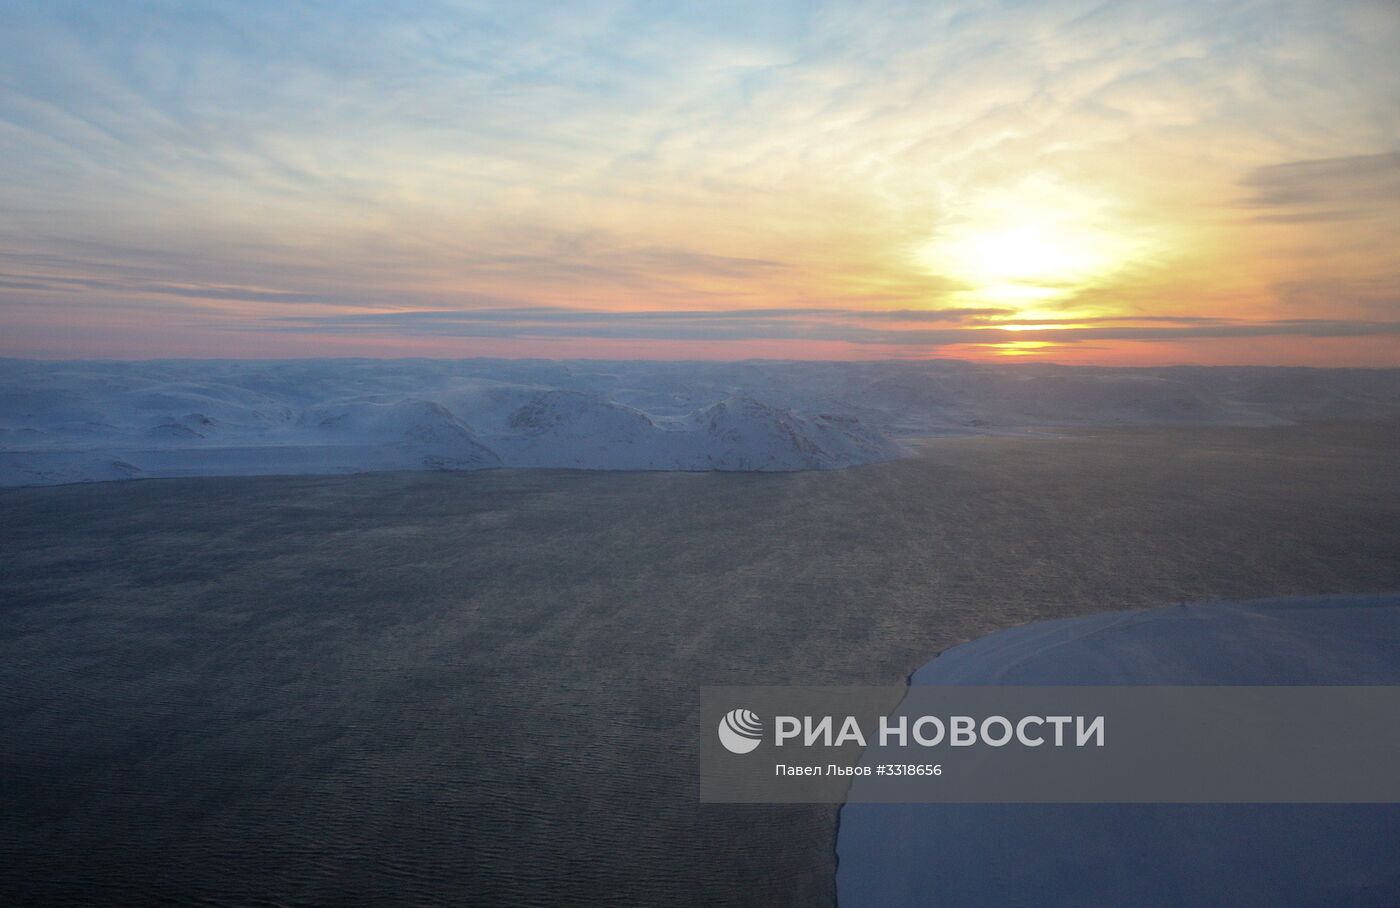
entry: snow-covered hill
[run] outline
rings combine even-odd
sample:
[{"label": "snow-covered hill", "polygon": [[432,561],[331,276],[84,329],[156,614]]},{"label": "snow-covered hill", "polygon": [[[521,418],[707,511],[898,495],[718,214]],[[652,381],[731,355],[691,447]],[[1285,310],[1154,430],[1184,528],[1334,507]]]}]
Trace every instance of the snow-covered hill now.
[{"label": "snow-covered hill", "polygon": [[81,362],[0,361],[0,486],[160,476],[349,472],[391,469],[477,469],[501,466],[641,470],[787,470],[830,469],[897,458],[904,438],[1016,430],[1028,426],[1146,423],[1272,424],[1307,419],[1400,417],[1400,371],[1238,368],[1106,369],[1029,365],[989,366],[953,361],[854,363],[732,363],[365,360]]}]

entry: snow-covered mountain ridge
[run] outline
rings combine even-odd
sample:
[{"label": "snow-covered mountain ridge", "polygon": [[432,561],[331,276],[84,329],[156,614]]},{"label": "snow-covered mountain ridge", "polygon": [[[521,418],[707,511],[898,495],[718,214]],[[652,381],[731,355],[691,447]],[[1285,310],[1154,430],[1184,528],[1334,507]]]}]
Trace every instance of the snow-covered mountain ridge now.
[{"label": "snow-covered mountain ridge", "polygon": [[1099,369],[1028,365],[983,365],[952,361],[850,363],[778,362],[725,363],[367,360],[92,362],[0,360],[0,486],[160,476],[351,472],[388,469],[478,469],[504,466],[640,470],[785,470],[830,469],[897,458],[903,438],[1007,431],[1028,426],[1147,423],[1269,424],[1328,418],[1394,418],[1400,415],[1400,370],[1337,370],[1254,368]]}]

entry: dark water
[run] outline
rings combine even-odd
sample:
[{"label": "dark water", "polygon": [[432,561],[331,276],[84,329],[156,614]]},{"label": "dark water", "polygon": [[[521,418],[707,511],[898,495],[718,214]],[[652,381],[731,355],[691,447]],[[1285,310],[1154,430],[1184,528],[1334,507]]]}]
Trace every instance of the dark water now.
[{"label": "dark water", "polygon": [[840,472],[779,475],[525,472],[176,480],[0,491],[0,903],[415,904],[826,904],[834,896],[833,808],[698,805],[692,717],[699,684],[892,683],[949,645],[1027,620],[1196,599],[1400,589],[1400,434],[1394,424],[1271,429],[1121,429],[1056,438],[943,440],[908,461]]}]

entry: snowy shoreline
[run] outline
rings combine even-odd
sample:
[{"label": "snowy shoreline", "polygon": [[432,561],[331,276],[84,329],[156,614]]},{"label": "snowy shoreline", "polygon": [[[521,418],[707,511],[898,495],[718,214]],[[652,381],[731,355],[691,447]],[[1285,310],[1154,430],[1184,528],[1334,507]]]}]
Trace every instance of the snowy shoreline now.
[{"label": "snowy shoreline", "polygon": [[468,470],[507,467],[607,470],[774,471],[835,469],[900,458],[913,438],[1004,433],[1036,426],[1159,424],[1273,425],[1319,418],[1394,418],[1400,415],[1400,370],[1237,368],[1100,369],[1031,365],[982,365],[956,361],[668,363],[664,362],[356,360],[79,362],[0,360],[0,487],[174,476],[325,474],[391,470]]}]

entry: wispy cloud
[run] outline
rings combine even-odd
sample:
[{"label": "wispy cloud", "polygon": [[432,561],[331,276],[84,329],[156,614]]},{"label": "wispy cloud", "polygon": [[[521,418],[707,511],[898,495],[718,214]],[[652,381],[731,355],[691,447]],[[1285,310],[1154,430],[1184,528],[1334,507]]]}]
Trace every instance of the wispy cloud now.
[{"label": "wispy cloud", "polygon": [[[983,310],[949,310],[915,313],[902,310],[880,311],[817,309],[723,311],[669,311],[615,312],[549,308],[513,308],[466,311],[412,311],[284,318],[266,329],[320,334],[389,332],[416,335],[495,338],[532,337],[684,341],[756,340],[822,340],[853,344],[939,347],[959,345],[998,345],[1014,342],[1043,341],[1059,345],[1089,341],[1178,341],[1196,338],[1305,337],[1367,337],[1400,335],[1400,323],[1301,319],[1243,323],[1210,318],[1101,319],[1097,322],[1137,322],[1126,324],[1082,324],[1053,328],[1010,329]],[[942,321],[955,326],[950,328],[872,327],[872,322]],[[1042,320],[1041,324],[1061,324],[1056,320]]]},{"label": "wispy cloud", "polygon": [[989,230],[1015,230],[1026,213],[1023,186],[1047,186],[1074,204],[1089,243],[1060,257],[1083,264],[1058,342],[1087,330],[1165,330],[1288,323],[1381,325],[1394,310],[1394,217],[1400,206],[1400,71],[1393,62],[1400,17],[1393,2],[1198,3],[1059,0],[1030,4],[893,0],[680,4],[595,0],[553,5],[425,0],[108,4],[56,0],[0,7],[0,353],[20,316],[48,350],[110,330],[114,349],[160,314],[213,345],[231,329],[298,331],[379,331],[385,354],[400,336],[552,328],[660,338],[837,338],[852,344],[938,344],[1010,319],[1027,328],[1055,325],[1056,305],[1014,301],[1025,286],[982,287],[927,250],[969,229],[970,213],[991,198],[1012,200]]},{"label": "wispy cloud", "polygon": [[1251,193],[1243,204],[1260,212],[1256,215],[1260,220],[1291,222],[1321,222],[1380,216],[1394,217],[1400,205],[1400,152],[1300,161],[1255,168],[1240,181]]}]

